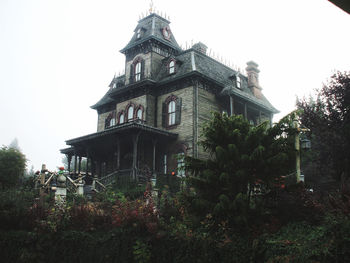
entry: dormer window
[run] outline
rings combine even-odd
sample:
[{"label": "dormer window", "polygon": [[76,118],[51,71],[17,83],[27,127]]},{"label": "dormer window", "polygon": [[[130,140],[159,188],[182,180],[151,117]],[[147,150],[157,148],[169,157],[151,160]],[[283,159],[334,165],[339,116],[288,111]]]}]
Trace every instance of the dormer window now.
[{"label": "dormer window", "polygon": [[241,77],[238,75],[236,75],[236,87],[240,89],[241,89]]},{"label": "dormer window", "polygon": [[114,82],[112,86],[112,89],[115,89],[116,87],[116,82]]},{"label": "dormer window", "polygon": [[175,61],[173,60],[172,59],[169,63],[168,67],[169,69],[169,74],[174,74],[175,72]]},{"label": "dormer window", "polygon": [[135,68],[135,81],[140,81],[141,79],[141,61],[140,61],[136,63]]},{"label": "dormer window", "polygon": [[140,27],[137,31],[136,38],[139,39],[141,38],[141,29]]}]

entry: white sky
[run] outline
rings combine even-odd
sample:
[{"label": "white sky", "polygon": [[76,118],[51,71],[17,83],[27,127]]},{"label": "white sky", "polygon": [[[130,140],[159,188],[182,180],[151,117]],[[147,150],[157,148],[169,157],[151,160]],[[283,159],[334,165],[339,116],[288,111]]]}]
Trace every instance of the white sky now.
[{"label": "white sky", "polygon": [[[44,163],[52,170],[61,165],[62,156],[58,150],[66,147],[65,140],[95,132],[97,124],[97,113],[89,108],[104,95],[114,74],[124,69],[124,55],[119,52],[129,41],[141,13],[145,13],[149,8],[150,0],[136,0],[128,1],[104,0],[0,0],[0,145],[8,145],[14,138],[18,138],[20,148],[29,160],[28,167],[33,164],[36,171]],[[350,15],[325,0],[264,0],[218,0],[214,1],[154,0],[155,8],[170,16],[172,32],[179,44],[202,42],[222,57],[243,68],[250,59],[260,64],[260,81],[264,94],[281,113],[275,116],[275,121],[294,109],[296,97],[310,94],[314,89],[319,88],[335,70],[350,70]]]}]

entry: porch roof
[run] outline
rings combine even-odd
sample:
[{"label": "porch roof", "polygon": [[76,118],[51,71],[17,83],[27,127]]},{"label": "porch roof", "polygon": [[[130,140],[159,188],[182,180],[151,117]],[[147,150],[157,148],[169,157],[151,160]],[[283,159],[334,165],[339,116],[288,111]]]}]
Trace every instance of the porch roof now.
[{"label": "porch roof", "polygon": [[[144,132],[151,135],[156,135],[158,139],[177,139],[178,134],[147,125],[138,120],[138,121],[131,122],[119,125],[114,126],[102,131],[75,138],[66,141],[67,145],[75,146],[76,145],[81,145],[81,143],[88,143],[93,141],[99,138],[106,138],[106,139],[110,136],[130,134],[137,132]],[[73,151],[73,146],[68,148],[62,149],[59,151],[64,154],[69,153]]]}]

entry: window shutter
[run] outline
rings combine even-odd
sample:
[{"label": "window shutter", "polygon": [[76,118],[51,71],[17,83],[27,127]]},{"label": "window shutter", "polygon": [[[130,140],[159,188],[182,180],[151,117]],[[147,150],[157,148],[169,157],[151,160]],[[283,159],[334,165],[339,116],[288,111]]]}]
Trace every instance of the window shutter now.
[{"label": "window shutter", "polygon": [[145,77],[145,62],[143,59],[141,62],[141,79],[142,81]]},{"label": "window shutter", "polygon": [[175,122],[176,126],[178,124],[180,124],[181,120],[181,113],[182,99],[180,98],[179,97],[176,101],[176,109],[175,118]]},{"label": "window shutter", "polygon": [[162,103],[162,127],[167,127],[167,105],[166,103]]},{"label": "window shutter", "polygon": [[132,63],[130,66],[130,72],[129,83],[133,83],[134,81],[134,66]]}]

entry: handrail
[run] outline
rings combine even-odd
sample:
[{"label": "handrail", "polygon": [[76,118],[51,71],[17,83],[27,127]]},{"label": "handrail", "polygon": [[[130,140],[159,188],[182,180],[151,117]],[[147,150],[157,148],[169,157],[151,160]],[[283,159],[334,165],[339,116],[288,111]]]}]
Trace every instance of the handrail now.
[{"label": "handrail", "polygon": [[74,180],[72,179],[68,176],[66,176],[66,177],[70,183],[74,185],[76,188],[77,186]]},{"label": "handrail", "polygon": [[50,183],[52,179],[55,174],[53,173],[52,173],[48,180],[44,183],[43,188],[44,188]]}]

